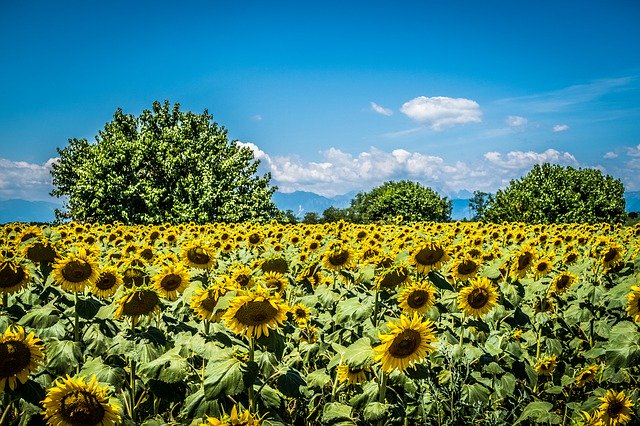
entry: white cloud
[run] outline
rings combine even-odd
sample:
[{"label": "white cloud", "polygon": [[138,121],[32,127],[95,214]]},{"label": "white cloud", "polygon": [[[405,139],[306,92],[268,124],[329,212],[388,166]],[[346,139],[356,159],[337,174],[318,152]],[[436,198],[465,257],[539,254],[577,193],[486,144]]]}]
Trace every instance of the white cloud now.
[{"label": "white cloud", "polygon": [[505,121],[510,127],[522,127],[526,125],[528,121],[527,118],[519,116],[508,116]]},{"label": "white cloud", "polygon": [[541,164],[547,162],[561,164],[567,164],[576,165],[577,161],[573,155],[567,152],[562,153],[553,149],[548,149],[541,153],[530,151],[511,151],[506,154],[506,159],[500,152],[488,152],[484,154],[484,158],[492,165],[507,169],[524,169],[529,168],[536,164]]},{"label": "white cloud", "polygon": [[51,165],[59,159],[53,157],[42,164],[37,164],[21,161],[13,161],[0,158],[0,199],[22,199],[32,201],[53,201],[49,193],[53,189],[52,182],[52,178],[50,174]]},{"label": "white cloud", "polygon": [[631,147],[627,149],[627,155],[633,157],[640,157],[640,144],[634,147]]},{"label": "white cloud", "polygon": [[569,128],[570,127],[566,124],[557,124],[555,125],[554,125],[552,130],[556,133],[561,132],[567,131]]},{"label": "white cloud", "polygon": [[393,113],[392,109],[386,108],[374,102],[370,102],[371,107],[373,111],[379,114],[386,116],[391,116]]},{"label": "white cloud", "polygon": [[436,97],[431,97],[419,96],[403,104],[400,111],[417,122],[429,124],[432,129],[438,131],[444,130],[445,128],[460,124],[473,123],[481,123],[482,113],[478,103],[472,100],[462,98]]},{"label": "white cloud", "polygon": [[618,157],[618,154],[612,151],[610,151],[606,153],[603,158],[606,159],[614,159]]},{"label": "white cloud", "polygon": [[263,116],[259,114],[257,114],[253,116],[250,118],[254,121],[261,121],[263,120]]}]

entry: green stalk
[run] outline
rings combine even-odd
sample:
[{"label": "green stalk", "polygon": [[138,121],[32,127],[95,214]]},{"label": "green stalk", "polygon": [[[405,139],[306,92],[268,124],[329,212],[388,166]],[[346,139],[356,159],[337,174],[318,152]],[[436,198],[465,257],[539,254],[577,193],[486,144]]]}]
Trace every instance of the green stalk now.
[{"label": "green stalk", "polygon": [[373,322],[374,328],[377,327],[378,320],[379,306],[379,291],[375,289],[374,309],[373,318]]},{"label": "green stalk", "polygon": [[335,402],[337,392],[338,384],[338,377],[337,368],[336,370],[336,374],[333,382],[331,396],[330,402]]},{"label": "green stalk", "polygon": [[130,386],[131,396],[130,394],[131,406],[132,408],[130,414],[131,418],[134,423],[136,422],[136,410],[134,406],[135,402],[135,376],[136,364],[135,360],[131,359],[130,362]]},{"label": "green stalk", "polygon": [[3,293],[2,301],[2,305],[5,309],[8,308],[8,293]]},{"label": "green stalk", "polygon": [[[386,400],[386,394],[388,375],[386,372],[382,371],[382,376],[380,385],[379,389],[378,402],[384,404]],[[384,424],[384,419],[383,419],[378,422],[378,426],[383,426]]]},{"label": "green stalk", "polygon": [[1,417],[0,418],[0,425],[8,424],[9,423],[5,423],[6,418],[13,407],[13,405],[9,394],[5,392],[3,398],[5,407]]},{"label": "green stalk", "polygon": [[[248,388],[249,408],[250,413],[255,413],[255,395],[253,385],[253,383],[250,383]],[[249,337],[249,362],[254,362],[255,342],[253,337]]]},{"label": "green stalk", "polygon": [[74,334],[74,342],[79,342],[80,338],[79,337],[79,324],[78,303],[78,291],[74,292],[75,303]]},{"label": "green stalk", "polygon": [[209,336],[210,330],[210,321],[207,319],[205,319],[204,322],[204,327],[205,335],[208,336]]}]

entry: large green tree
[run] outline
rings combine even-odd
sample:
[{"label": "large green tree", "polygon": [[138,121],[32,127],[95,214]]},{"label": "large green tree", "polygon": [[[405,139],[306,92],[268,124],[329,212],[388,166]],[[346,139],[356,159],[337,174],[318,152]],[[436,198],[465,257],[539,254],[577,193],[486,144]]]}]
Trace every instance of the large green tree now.
[{"label": "large green tree", "polygon": [[54,188],[52,195],[66,198],[65,211],[57,212],[59,219],[70,218],[75,220],[104,222],[121,221],[128,224],[143,223],[175,223],[192,221],[202,223],[215,221],[234,222],[248,220],[267,220],[275,216],[278,211],[271,197],[276,188],[270,185],[270,175],[257,176],[258,163],[251,150],[228,139],[226,129],[213,122],[213,118],[206,110],[201,114],[181,111],[178,103],[172,106],[166,102],[154,102],[151,110],[145,110],[137,117],[117,109],[113,118],[96,137],[96,143],[90,143],[85,139],[71,139],[66,147],[58,150],[59,158],[52,170]]},{"label": "large green tree", "polygon": [[626,220],[624,193],[624,187],[621,181],[603,173],[596,169],[578,169],[545,163],[541,165],[535,165],[529,173],[520,179],[512,180],[507,188],[497,191],[484,210],[482,219],[493,222],[516,221],[531,223],[596,223],[600,222],[617,223]]},{"label": "large green tree", "polygon": [[420,221],[449,221],[452,209],[452,202],[445,197],[441,197],[430,188],[424,186],[417,182],[402,180],[400,181],[390,181],[367,192],[358,193],[351,202],[349,209],[349,216],[353,221],[362,223],[380,221],[392,221],[401,216],[403,221],[407,222]]}]

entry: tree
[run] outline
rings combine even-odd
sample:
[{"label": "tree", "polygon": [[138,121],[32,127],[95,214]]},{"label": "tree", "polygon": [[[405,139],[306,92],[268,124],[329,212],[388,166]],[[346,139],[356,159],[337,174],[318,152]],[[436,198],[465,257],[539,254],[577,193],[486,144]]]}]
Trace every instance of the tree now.
[{"label": "tree", "polygon": [[493,195],[482,191],[473,191],[473,197],[469,201],[469,206],[470,210],[474,212],[474,214],[471,220],[476,221],[480,221],[484,219],[486,209],[490,204],[493,200]]},{"label": "tree", "polygon": [[57,212],[58,219],[69,218],[76,220],[95,222],[121,221],[128,224],[172,223],[193,221],[199,223],[216,221],[233,222],[248,220],[267,220],[276,216],[278,211],[271,197],[276,188],[269,185],[270,175],[256,176],[258,163],[250,149],[228,140],[226,129],[213,122],[212,117],[206,110],[201,114],[181,111],[178,102],[170,109],[169,102],[154,102],[151,110],[144,110],[138,118],[117,109],[112,120],[96,135],[96,143],[90,143],[85,139],[71,139],[64,149],[57,148],[59,159],[52,167],[54,189],[51,194],[58,197],[68,197],[65,204],[66,212]]},{"label": "tree", "polygon": [[506,189],[498,191],[485,210],[485,219],[492,222],[517,221],[532,223],[596,223],[600,222],[617,223],[623,222],[626,216],[625,211],[624,187],[621,181],[594,169],[578,169],[545,163],[541,165],[537,165],[523,178],[511,181]]},{"label": "tree", "polygon": [[306,212],[303,217],[303,218],[302,222],[306,224],[316,224],[320,223],[320,218],[317,212]]},{"label": "tree", "polygon": [[322,216],[322,222],[326,223],[337,222],[341,220],[349,221],[348,213],[348,209],[342,209],[331,206],[323,211]]},{"label": "tree", "polygon": [[401,215],[403,221],[449,221],[452,210],[452,202],[445,197],[441,197],[431,189],[416,182],[403,180],[401,181],[390,181],[367,192],[358,193],[351,202],[349,209],[349,214],[353,221],[363,223],[377,221],[393,221]]}]

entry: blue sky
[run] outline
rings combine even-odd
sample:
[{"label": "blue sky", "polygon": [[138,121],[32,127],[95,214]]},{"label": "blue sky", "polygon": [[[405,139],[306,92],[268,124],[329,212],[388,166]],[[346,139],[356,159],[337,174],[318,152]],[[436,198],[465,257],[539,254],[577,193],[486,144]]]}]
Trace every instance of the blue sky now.
[{"label": "blue sky", "polygon": [[640,24],[640,3],[636,1],[420,1],[315,2],[249,1],[167,2],[3,1],[0,10],[0,199],[47,200],[51,184],[48,171],[58,148],[74,137],[92,139],[118,108],[137,115],[155,100],[179,102],[183,109],[201,113],[205,108],[229,131],[229,136],[252,148],[263,170],[272,172],[272,182],[284,191],[307,190],[328,196],[370,188],[391,179],[415,179],[449,196],[478,189],[492,192],[526,173],[534,164],[547,161],[577,167],[595,167],[622,180],[628,190],[640,190]]}]

